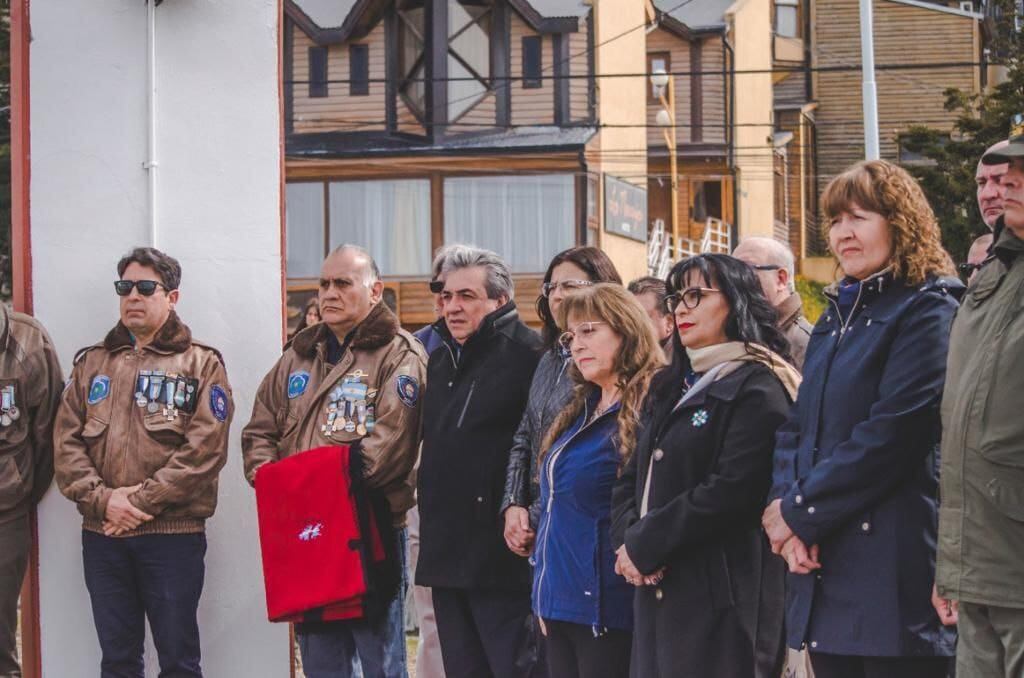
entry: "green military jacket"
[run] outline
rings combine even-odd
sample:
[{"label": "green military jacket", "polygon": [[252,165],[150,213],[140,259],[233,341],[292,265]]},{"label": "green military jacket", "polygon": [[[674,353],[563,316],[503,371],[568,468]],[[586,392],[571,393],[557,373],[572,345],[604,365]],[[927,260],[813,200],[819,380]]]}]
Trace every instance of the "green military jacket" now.
[{"label": "green military jacket", "polygon": [[941,450],[940,511],[936,581],[940,596],[970,603],[1024,608],[1024,255],[1024,242],[1004,227],[995,245],[995,258],[980,270],[964,296],[952,327],[942,410],[943,433]]}]

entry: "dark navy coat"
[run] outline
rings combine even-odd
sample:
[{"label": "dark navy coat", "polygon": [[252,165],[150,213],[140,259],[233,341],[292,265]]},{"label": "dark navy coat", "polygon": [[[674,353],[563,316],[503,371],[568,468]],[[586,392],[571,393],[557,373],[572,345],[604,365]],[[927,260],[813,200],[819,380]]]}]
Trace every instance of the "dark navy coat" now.
[{"label": "dark navy coat", "polygon": [[618,404],[590,423],[585,424],[601,394],[596,392],[587,402],[584,412],[553,444],[540,469],[540,494],[541,512],[534,555],[531,561],[534,566],[533,609],[540,618],[569,622],[593,627],[596,634],[607,628],[631,631],[634,587],[614,572],[616,556],[610,538],[612,490],[617,478],[621,459],[616,443]]},{"label": "dark navy coat", "polygon": [[940,403],[944,380],[949,331],[963,285],[956,280],[944,278],[909,287],[886,273],[864,280],[852,313],[841,319],[833,288],[825,292],[831,303],[812,332],[797,401],[776,440],[773,498],[782,497],[782,516],[793,531],[807,546],[819,544],[821,569],[809,575],[787,574],[786,638],[790,647],[807,646],[812,652],[865,656],[951,656],[954,652],[955,632],[942,626],[929,600],[935,571],[936,507]]}]

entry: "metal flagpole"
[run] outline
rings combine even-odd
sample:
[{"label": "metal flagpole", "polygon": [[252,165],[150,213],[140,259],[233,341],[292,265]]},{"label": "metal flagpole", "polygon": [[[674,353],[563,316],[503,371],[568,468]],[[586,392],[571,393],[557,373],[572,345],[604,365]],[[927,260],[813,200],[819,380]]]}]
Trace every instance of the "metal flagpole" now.
[{"label": "metal flagpole", "polygon": [[860,0],[860,21],[863,81],[862,90],[865,145],[865,156],[867,160],[875,160],[880,158],[877,99],[877,89],[875,79],[874,46],[873,39],[873,0]]}]

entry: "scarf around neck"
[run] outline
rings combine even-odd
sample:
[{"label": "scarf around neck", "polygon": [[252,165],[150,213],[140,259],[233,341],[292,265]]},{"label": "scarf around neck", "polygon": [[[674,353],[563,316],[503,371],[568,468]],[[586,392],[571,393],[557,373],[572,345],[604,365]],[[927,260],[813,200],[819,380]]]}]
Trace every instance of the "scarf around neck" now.
[{"label": "scarf around neck", "polygon": [[704,373],[713,368],[724,363],[730,363],[716,373],[716,381],[742,366],[746,362],[757,362],[769,368],[781,382],[791,400],[795,400],[801,380],[801,374],[780,356],[769,348],[758,344],[748,344],[733,341],[697,349],[686,349],[693,370],[698,373]]}]

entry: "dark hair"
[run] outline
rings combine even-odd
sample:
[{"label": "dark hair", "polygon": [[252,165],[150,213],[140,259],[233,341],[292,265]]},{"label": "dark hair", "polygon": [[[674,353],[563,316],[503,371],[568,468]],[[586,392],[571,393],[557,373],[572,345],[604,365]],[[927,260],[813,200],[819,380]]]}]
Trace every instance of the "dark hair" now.
[{"label": "dark hair", "polygon": [[[777,328],[777,313],[764,294],[758,278],[750,266],[734,257],[723,254],[702,254],[677,262],[669,272],[666,282],[668,295],[680,292],[685,288],[685,281],[690,271],[698,271],[706,286],[718,289],[725,296],[729,309],[724,332],[729,340],[765,346],[784,358],[789,360],[789,344],[783,333]],[[672,333],[673,348],[671,365],[656,376],[650,391],[656,400],[678,397],[678,389],[689,367],[689,359],[677,332]]]},{"label": "dark hair", "polygon": [[307,324],[307,317],[310,310],[314,308],[316,309],[318,318],[320,317],[318,296],[315,294],[304,304],[299,321],[293,334],[297,334],[311,325]]},{"label": "dark hair", "polygon": [[155,270],[160,277],[163,285],[168,291],[178,289],[181,281],[181,266],[176,259],[154,248],[148,247],[138,247],[120,259],[117,265],[117,271],[119,278],[123,276],[126,269],[132,263],[137,263],[142,266],[149,267]]},{"label": "dark hair", "polygon": [[[603,251],[597,248],[589,246],[581,246],[568,249],[556,254],[550,262],[543,279],[544,284],[550,282],[555,268],[562,263],[569,262],[574,264],[583,270],[587,275],[590,281],[596,283],[607,282],[621,285],[622,281],[613,263]],[[541,294],[536,301],[536,311],[543,324],[543,339],[546,346],[553,347],[562,331],[558,327],[550,309],[547,297]]]},{"label": "dark hair", "polygon": [[645,276],[637,279],[630,282],[627,288],[629,292],[636,296],[638,296],[649,293],[653,293],[657,298],[656,309],[662,317],[668,313],[663,301],[667,293],[667,289],[665,281],[652,276]]}]

